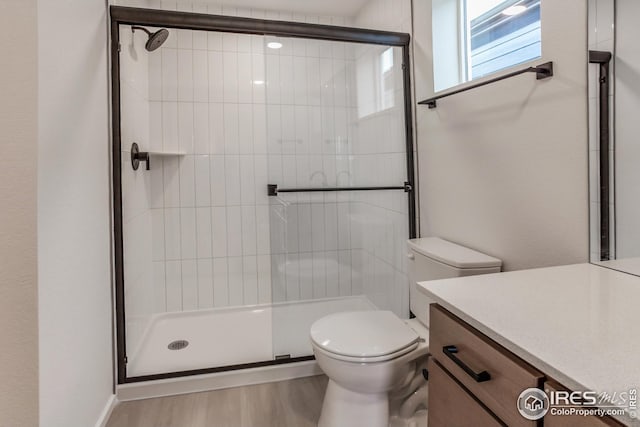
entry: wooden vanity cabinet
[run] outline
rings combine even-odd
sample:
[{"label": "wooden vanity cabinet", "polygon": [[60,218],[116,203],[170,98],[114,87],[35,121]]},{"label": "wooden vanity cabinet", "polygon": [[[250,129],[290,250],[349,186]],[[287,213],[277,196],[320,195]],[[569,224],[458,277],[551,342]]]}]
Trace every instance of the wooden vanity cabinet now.
[{"label": "wooden vanity cabinet", "polygon": [[[430,311],[430,348],[433,359],[438,363],[475,398],[489,409],[505,425],[516,427],[533,427],[537,425],[536,421],[528,420],[521,416],[516,405],[518,397],[522,391],[528,388],[538,388],[543,384],[544,375],[471,327],[438,305],[432,305]],[[429,396],[437,396],[439,392],[430,386]],[[429,427],[439,427],[439,423],[435,420]]]},{"label": "wooden vanity cabinet", "polygon": [[526,388],[559,390],[561,386],[545,377],[545,375],[437,304],[432,304],[430,308],[430,334],[429,343],[431,355],[429,363],[429,379],[428,427],[474,427],[479,426],[540,427],[591,427],[622,426],[612,418],[586,417],[546,416],[540,420],[528,420],[521,415],[517,407],[517,399]]},{"label": "wooden vanity cabinet", "polygon": [[429,426],[440,426],[463,427],[469,425],[469,420],[473,420],[473,427],[500,427],[504,425],[489,410],[470,394],[445,370],[431,357],[428,364],[430,389],[435,388],[438,392],[429,394],[428,419]]}]

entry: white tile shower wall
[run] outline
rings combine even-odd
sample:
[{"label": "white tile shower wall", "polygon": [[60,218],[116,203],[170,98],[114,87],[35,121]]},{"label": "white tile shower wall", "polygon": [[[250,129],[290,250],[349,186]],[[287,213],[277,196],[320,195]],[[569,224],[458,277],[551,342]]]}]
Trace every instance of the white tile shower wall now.
[{"label": "white tile shower wall", "polygon": [[[367,66],[361,69],[359,65],[377,61],[375,79],[370,85],[378,89],[378,97],[367,97],[364,106],[360,101],[363,93],[374,94],[372,90],[359,91],[357,135],[354,139],[354,149],[352,174],[356,185],[367,185],[369,179],[374,178],[373,185],[401,185],[407,179],[406,166],[406,138],[404,124],[402,55],[400,47],[392,50],[392,69],[384,73],[380,62],[386,48],[362,45],[356,51],[356,81],[360,84],[368,80],[362,71],[366,72]],[[380,308],[392,310],[401,316],[409,316],[409,299],[406,254],[406,240],[408,236],[408,208],[407,195],[402,191],[370,192],[355,193],[351,226],[353,239],[361,239],[352,246],[362,249],[354,263],[358,265],[359,283],[363,292]],[[412,21],[412,5],[410,0],[369,0],[354,19],[354,26],[413,34]],[[369,115],[363,115],[364,110],[381,110]]]},{"label": "white tile shower wall", "polygon": [[[408,316],[408,280],[406,272],[405,242],[408,235],[407,202],[405,192],[382,192],[308,194],[288,195],[282,199],[290,203],[280,210],[287,220],[284,227],[271,229],[275,236],[279,229],[288,244],[276,245],[290,251],[279,259],[287,265],[285,279],[273,284],[278,297],[285,299],[327,297],[352,294],[365,294],[380,308],[392,310],[402,316]],[[297,154],[309,150],[311,154],[322,144],[322,161],[312,155],[308,158],[297,155],[295,159],[283,154],[283,179],[286,184],[302,186],[311,181],[312,186],[326,185],[331,186],[401,185],[406,179],[406,148],[405,144],[401,60],[400,49],[394,49],[394,69],[386,76],[380,72],[379,61],[386,48],[358,45],[345,49],[346,75],[334,66],[333,79],[324,79],[334,91],[323,88],[312,98],[321,104],[317,119],[310,118],[308,125],[297,113],[295,122],[304,130],[309,127],[309,148],[301,141],[296,127]],[[410,1],[375,1],[369,2],[353,20],[354,26],[411,32]],[[380,88],[385,77],[390,79],[394,102],[390,108],[382,108]],[[288,160],[299,167],[296,176],[286,174]],[[320,64],[321,77],[328,77],[327,67]],[[342,92],[342,75],[346,83],[346,100]],[[320,123],[322,132],[313,132]],[[294,286],[289,286],[293,275]]]},{"label": "white tile shower wall", "polygon": [[[325,200],[302,195],[282,213],[287,222],[278,224],[277,205],[271,212],[265,189],[269,181],[283,186],[335,185],[339,179],[349,181],[349,145],[355,116],[353,52],[342,44],[316,41],[286,40],[280,51],[265,50],[263,37],[209,33],[206,38],[202,34],[178,32],[175,44],[168,43],[150,61],[151,134],[156,136],[160,149],[185,151],[186,157],[163,160],[160,171],[151,174],[151,198],[154,235],[153,252],[156,275],[166,274],[155,283],[166,288],[166,298],[156,298],[157,309],[169,311],[268,302],[272,301],[270,276],[275,268],[274,300],[304,299],[362,293],[361,277],[353,288],[347,202],[337,203],[337,195],[329,196],[329,204],[310,202]],[[205,11],[258,17],[294,19],[269,12],[245,11],[209,5]],[[283,256],[271,256],[273,245],[270,234],[280,229],[294,230],[282,244]],[[345,24],[345,19],[295,16],[299,21]],[[190,10],[183,3],[180,10]],[[184,60],[194,65],[180,65]],[[194,4],[192,11],[202,7]]]},{"label": "white tile shower wall", "polygon": [[148,75],[150,56],[144,48],[146,35],[140,32],[132,33],[129,28],[123,27],[120,33],[122,47],[120,56],[121,72],[121,114],[122,150],[121,169],[122,185],[124,270],[127,325],[127,346],[134,355],[151,316],[155,312],[153,300],[149,295],[154,295],[152,260],[152,224],[155,219],[150,208],[150,188],[151,176],[144,171],[144,165],[137,171],[133,171],[130,162],[130,149],[132,142],[137,142],[143,151],[149,147],[149,94]]},{"label": "white tile shower wall", "polygon": [[[403,254],[408,231],[406,193],[381,191],[366,193],[282,194],[278,205],[274,206],[271,231],[274,251],[280,255],[274,258],[274,299],[278,301],[360,294],[366,294],[379,308],[392,310],[402,316],[408,316],[408,282]],[[406,160],[403,113],[402,69],[399,49],[395,50],[394,63],[387,75],[382,73],[378,64],[387,48],[372,46],[342,46],[334,44],[331,51],[338,54],[339,60],[333,59],[333,72],[328,72],[322,80],[319,102],[319,119],[311,124],[305,123],[305,115],[293,125],[291,121],[282,119],[268,133],[275,150],[281,149],[282,156],[270,155],[273,179],[287,187],[352,186],[400,186],[406,179]],[[382,104],[384,83],[389,85],[392,100]],[[376,94],[370,97],[358,97],[357,89]],[[286,145],[292,136],[282,137],[288,133],[293,136],[293,144]],[[281,114],[285,114],[286,104],[281,104]],[[309,133],[299,133],[298,128],[306,129]],[[320,58],[321,77],[324,59]],[[365,66],[357,67],[361,61]]]},{"label": "white tile shower wall", "polygon": [[[287,48],[266,51],[267,111],[268,180],[282,187],[335,187],[340,174],[349,175],[349,162],[340,160],[349,158],[354,131],[348,124],[353,123],[355,94],[353,82],[354,68],[353,45],[324,41],[287,39],[282,41]],[[352,279],[351,248],[347,238],[338,245],[339,224],[346,225],[347,217],[339,219],[338,212],[348,212],[348,202],[339,204],[336,194],[283,194],[273,202],[271,213],[272,249],[277,256],[273,257],[272,272],[274,301],[286,301],[352,295],[351,283]],[[280,82],[271,87],[270,81]]]},{"label": "white tile shower wall", "polygon": [[[590,256],[592,261],[600,261],[600,214],[599,171],[600,148],[599,143],[599,115],[600,111],[599,98],[599,66],[592,63],[589,67],[589,166],[590,192]],[[615,5],[613,0],[589,0],[588,35],[589,50],[597,50],[614,52]],[[610,70],[613,77],[609,96],[611,121],[614,117],[615,105],[614,93],[615,87],[615,61],[611,61]],[[610,182],[614,182],[615,169],[613,165],[615,158],[615,126],[611,126],[610,143],[611,174]],[[610,230],[615,230],[615,191],[612,185],[610,197]],[[610,249],[611,256],[615,258],[615,233],[610,233],[611,244]]]},{"label": "white tile shower wall", "polygon": [[[358,118],[356,95],[356,49],[350,45],[309,40],[286,40],[281,50],[265,49],[263,37],[177,30],[160,50],[149,55],[149,146],[158,151],[184,151],[186,156],[156,160],[150,174],[150,194],[152,242],[155,311],[175,311],[272,301],[270,276],[274,276],[273,300],[280,301],[366,293],[376,304],[406,316],[408,304],[404,242],[407,236],[406,201],[405,193],[353,196],[349,194],[294,195],[281,207],[270,207],[265,188],[268,181],[284,186],[365,185],[368,180],[385,186],[404,182],[404,143],[402,111],[397,108],[374,117]],[[349,26],[352,20],[341,17],[315,17],[211,5],[146,1],[134,3],[128,5]],[[382,20],[390,3],[377,1],[361,11],[357,26],[379,26],[387,30],[405,31],[411,23],[409,1],[405,1],[392,20]],[[376,236],[365,241],[351,238],[352,226],[359,235]],[[287,235],[278,243],[278,229]],[[271,256],[272,247],[283,255]],[[381,170],[386,174],[372,174],[371,170]]]}]

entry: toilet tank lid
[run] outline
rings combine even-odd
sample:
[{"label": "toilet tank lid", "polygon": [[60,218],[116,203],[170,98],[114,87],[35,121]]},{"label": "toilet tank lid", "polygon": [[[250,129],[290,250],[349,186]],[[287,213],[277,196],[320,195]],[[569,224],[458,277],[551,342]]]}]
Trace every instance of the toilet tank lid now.
[{"label": "toilet tank lid", "polygon": [[408,240],[408,244],[411,249],[429,258],[456,268],[464,269],[475,268],[490,268],[501,267],[502,261],[498,259],[474,250],[464,247],[437,237],[430,237],[426,238],[420,238]]}]

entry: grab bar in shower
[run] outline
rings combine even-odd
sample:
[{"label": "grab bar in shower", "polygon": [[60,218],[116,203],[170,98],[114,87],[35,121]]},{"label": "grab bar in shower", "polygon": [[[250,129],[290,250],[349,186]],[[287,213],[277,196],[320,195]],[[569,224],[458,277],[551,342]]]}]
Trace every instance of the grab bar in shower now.
[{"label": "grab bar in shower", "polygon": [[327,192],[350,191],[365,191],[388,190],[402,190],[405,192],[410,192],[414,190],[410,182],[406,182],[401,186],[381,186],[359,187],[333,187],[311,188],[278,188],[277,184],[267,184],[267,190],[268,196],[276,196],[280,193],[314,192]]},{"label": "grab bar in shower", "polygon": [[418,105],[427,105],[429,109],[433,109],[437,107],[437,100],[474,89],[480,87],[500,81],[529,72],[535,72],[537,80],[545,79],[553,76],[553,62],[546,62],[548,63],[541,64],[535,67],[530,67],[510,73],[482,82],[460,89],[442,94],[419,102]]}]

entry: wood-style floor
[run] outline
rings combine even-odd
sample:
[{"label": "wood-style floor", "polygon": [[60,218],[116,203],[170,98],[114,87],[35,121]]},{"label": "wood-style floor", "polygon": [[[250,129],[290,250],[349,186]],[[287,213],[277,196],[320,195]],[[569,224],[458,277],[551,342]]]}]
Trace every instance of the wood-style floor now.
[{"label": "wood-style floor", "polygon": [[287,381],[183,395],[119,403],[108,421],[107,427],[316,427],[327,382],[326,376],[317,376]]}]

